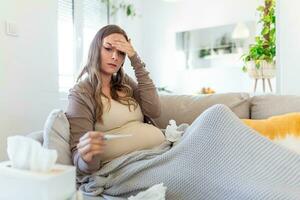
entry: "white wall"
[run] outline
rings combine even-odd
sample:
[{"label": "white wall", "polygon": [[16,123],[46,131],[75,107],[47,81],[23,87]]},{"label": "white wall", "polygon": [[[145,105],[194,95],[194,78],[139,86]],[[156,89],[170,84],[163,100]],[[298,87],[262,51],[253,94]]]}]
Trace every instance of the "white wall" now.
[{"label": "white wall", "polygon": [[[236,23],[242,21],[257,21],[258,16],[256,9],[262,2],[262,0],[212,0],[208,1],[204,0],[184,0],[173,2],[169,2],[161,0],[141,0],[142,4],[141,10],[142,16],[139,23],[141,37],[141,48],[139,52],[146,63],[157,86],[166,86],[177,93],[185,93],[189,94],[197,92],[203,87],[212,87],[219,92],[242,91],[253,92],[253,80],[250,79],[247,74],[243,74],[240,67],[225,68],[221,66],[216,68],[192,70],[186,70],[175,49],[175,32],[188,30]],[[258,91],[262,90],[261,82],[259,82]],[[273,88],[275,88],[275,81],[272,79]],[[130,25],[135,22],[129,22]]]},{"label": "white wall", "polygon": [[[59,107],[58,81],[57,36],[57,1],[51,0],[25,0],[1,0],[0,7],[0,89],[0,160],[6,159],[6,137],[10,135],[19,134],[24,134],[32,131],[41,130],[47,116],[52,109]],[[12,37],[5,34],[5,20],[16,22],[19,32],[19,37]]]},{"label": "white wall", "polygon": [[[113,18],[111,23],[117,24],[118,25],[125,30],[128,36],[131,40],[131,42],[135,49],[140,53],[143,46],[143,38],[141,32],[142,24],[143,20],[141,10],[142,12],[143,5],[143,1],[138,0],[134,2],[134,6],[137,12],[137,16],[133,18],[129,17],[126,16],[124,12],[120,12]],[[127,74],[134,78],[134,72],[131,66],[130,67],[130,63],[129,59],[126,59],[124,66],[125,69]]]},{"label": "white wall", "polygon": [[277,57],[278,75],[279,79],[277,84],[280,85],[279,90],[280,94],[293,94],[300,95],[300,63],[299,59],[300,53],[300,26],[299,24],[300,14],[299,10],[300,6],[300,0],[291,0],[287,1],[283,0],[277,0],[277,48]]}]

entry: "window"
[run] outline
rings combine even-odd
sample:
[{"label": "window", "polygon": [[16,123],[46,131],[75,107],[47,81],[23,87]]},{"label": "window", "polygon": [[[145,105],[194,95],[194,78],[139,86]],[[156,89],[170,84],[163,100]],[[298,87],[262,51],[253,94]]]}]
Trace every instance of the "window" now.
[{"label": "window", "polygon": [[58,45],[59,67],[59,92],[67,93],[69,89],[73,86],[76,80],[76,76],[85,63],[88,54],[89,46],[94,36],[99,29],[106,24],[106,10],[105,5],[98,0],[84,0],[80,1],[70,0],[58,0]]},{"label": "window", "polygon": [[73,26],[73,0],[59,0],[58,3],[58,39],[59,73],[59,91],[62,92],[67,91],[74,82],[74,69],[73,52],[74,46],[73,39],[74,41]]}]

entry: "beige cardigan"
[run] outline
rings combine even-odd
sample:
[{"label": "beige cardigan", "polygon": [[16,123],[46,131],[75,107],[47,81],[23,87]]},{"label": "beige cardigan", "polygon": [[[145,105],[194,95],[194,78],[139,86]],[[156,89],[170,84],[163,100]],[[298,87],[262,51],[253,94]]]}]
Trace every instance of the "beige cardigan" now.
[{"label": "beige cardigan", "polygon": [[[70,147],[71,149],[73,162],[79,172],[91,174],[101,168],[100,156],[102,155],[95,156],[91,162],[87,163],[81,158],[76,147],[79,141],[80,137],[89,131],[93,131],[96,121],[96,103],[93,97],[93,89],[88,79],[86,79],[76,84],[70,91],[69,96],[69,103],[66,111],[66,115],[70,124],[70,131],[71,135],[70,140]],[[133,90],[133,94],[140,106],[147,123],[152,122],[151,118],[155,118],[159,117],[161,111],[159,98],[155,86],[149,76],[149,73],[146,69],[144,64],[136,54],[130,60],[134,70],[138,84],[126,74],[125,77],[125,83],[129,85]]]}]

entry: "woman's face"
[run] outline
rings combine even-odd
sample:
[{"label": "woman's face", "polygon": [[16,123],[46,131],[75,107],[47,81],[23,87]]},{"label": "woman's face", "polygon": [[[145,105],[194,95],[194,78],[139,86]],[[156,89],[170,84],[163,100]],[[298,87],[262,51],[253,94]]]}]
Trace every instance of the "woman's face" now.
[{"label": "woman's face", "polygon": [[116,40],[126,40],[124,36],[121,34],[117,33],[113,33],[105,37],[102,42],[101,57],[101,70],[100,68],[101,73],[108,75],[111,75],[117,72],[121,67],[124,62],[125,57],[125,53],[118,50],[114,47],[112,47],[112,43]]}]

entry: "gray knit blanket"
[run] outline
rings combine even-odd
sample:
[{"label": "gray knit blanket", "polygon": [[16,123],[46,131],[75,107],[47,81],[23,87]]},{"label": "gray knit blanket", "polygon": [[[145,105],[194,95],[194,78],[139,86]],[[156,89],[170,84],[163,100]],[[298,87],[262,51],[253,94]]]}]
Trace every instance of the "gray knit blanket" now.
[{"label": "gray knit blanket", "polygon": [[238,117],[223,105],[216,105],[208,109],[197,118],[186,131],[181,141],[175,146],[171,148],[168,142],[158,148],[146,151],[135,152],[113,160],[94,174],[86,176],[78,176],[78,183],[81,184],[80,189],[85,195],[95,196],[99,199],[125,199],[147,189],[155,184],[162,183],[167,187],[166,194],[166,199],[177,200],[219,200],[223,199],[234,200],[255,200],[259,199],[268,200],[300,200],[300,156],[276,144],[261,136],[243,124]]}]

